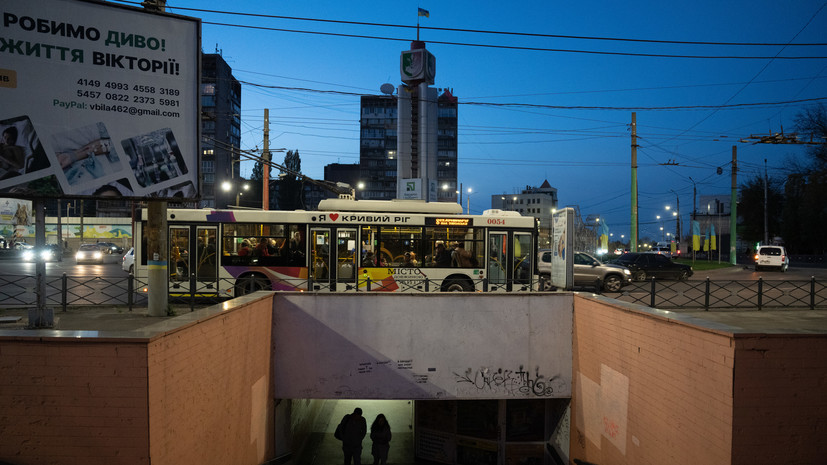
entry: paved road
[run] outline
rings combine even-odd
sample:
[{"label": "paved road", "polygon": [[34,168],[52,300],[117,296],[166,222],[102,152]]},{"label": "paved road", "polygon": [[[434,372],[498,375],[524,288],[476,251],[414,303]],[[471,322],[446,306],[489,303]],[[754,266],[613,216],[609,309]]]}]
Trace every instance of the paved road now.
[{"label": "paved road", "polygon": [[770,271],[763,270],[758,272],[754,271],[754,266],[748,265],[740,265],[727,268],[712,270],[704,270],[696,271],[691,280],[704,280],[708,277],[712,280],[732,280],[743,281],[758,280],[759,277],[765,280],[779,280],[786,281],[809,280],[812,276],[819,280],[827,280],[827,267],[815,267],[791,266],[786,272]]}]

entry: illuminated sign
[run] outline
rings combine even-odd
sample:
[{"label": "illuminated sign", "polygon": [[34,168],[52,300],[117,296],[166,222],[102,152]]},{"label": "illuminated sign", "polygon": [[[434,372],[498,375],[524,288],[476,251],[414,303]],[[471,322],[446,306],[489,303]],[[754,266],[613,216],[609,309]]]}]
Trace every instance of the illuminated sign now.
[{"label": "illuminated sign", "polygon": [[452,227],[467,226],[471,225],[471,218],[426,218],[426,225],[431,226],[445,226]]}]

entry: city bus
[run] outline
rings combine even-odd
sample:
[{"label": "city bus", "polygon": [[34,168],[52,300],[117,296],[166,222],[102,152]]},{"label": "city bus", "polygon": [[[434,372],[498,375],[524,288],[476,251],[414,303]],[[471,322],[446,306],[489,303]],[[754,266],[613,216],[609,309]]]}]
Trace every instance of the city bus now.
[{"label": "city bus", "polygon": [[[258,290],[354,292],[510,292],[529,291],[536,287],[534,282],[538,227],[535,219],[512,212],[489,210],[480,215],[466,215],[459,204],[403,200],[397,201],[357,200],[340,198],[322,200],[317,211],[218,210],[214,209],[167,209],[169,297],[230,298]],[[144,208],[140,221],[136,222],[135,278],[140,282],[148,282],[147,212]]]}]

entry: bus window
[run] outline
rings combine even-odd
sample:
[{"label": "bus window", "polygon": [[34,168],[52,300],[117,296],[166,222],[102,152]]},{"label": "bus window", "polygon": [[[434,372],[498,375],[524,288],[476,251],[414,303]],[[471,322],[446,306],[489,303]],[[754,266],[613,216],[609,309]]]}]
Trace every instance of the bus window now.
[{"label": "bus window", "polygon": [[216,227],[197,227],[197,234],[196,267],[196,276],[198,280],[213,280],[217,275],[216,247],[215,249],[216,239]]},{"label": "bus window", "polygon": [[311,229],[311,250],[312,274],[314,281],[325,282],[329,281],[330,277],[330,230],[326,229]]},{"label": "bus window", "polygon": [[297,225],[289,225],[289,237],[287,245],[287,265],[293,267],[306,267],[306,251],[305,230]]},{"label": "bus window", "polygon": [[507,283],[507,270],[505,262],[507,255],[506,253],[507,233],[491,233],[489,237],[489,244],[490,248],[489,252],[488,277],[490,284],[496,284],[503,285]]},{"label": "bus window", "polygon": [[287,266],[289,261],[287,229],[284,224],[269,224],[254,223],[250,224],[228,224],[224,226],[222,243],[223,249],[223,265]]},{"label": "bus window", "polygon": [[169,244],[170,248],[169,271],[171,281],[182,281],[188,279],[189,271],[189,227],[174,227],[169,229]]},{"label": "bus window", "polygon": [[337,280],[341,282],[351,281],[355,278],[356,237],[356,229],[339,229],[337,232]]},{"label": "bus window", "polygon": [[532,245],[531,236],[527,234],[519,234],[515,233],[513,242],[514,246],[514,283],[522,284],[526,284],[530,283],[532,275],[532,267],[531,263]]},{"label": "bus window", "polygon": [[374,226],[363,226],[361,229],[361,266],[366,267],[384,266],[379,263],[380,256],[377,254],[378,236],[378,227]]},{"label": "bus window", "polygon": [[391,227],[381,227],[379,234],[379,240],[381,245],[379,253],[380,259],[384,261],[388,266],[403,266],[406,262],[406,252],[410,260],[409,266],[421,266],[420,258],[423,250],[422,243],[422,227],[405,227],[393,226]]},{"label": "bus window", "polygon": [[[427,266],[448,266],[468,268],[476,268],[482,263],[485,250],[483,239],[484,230],[467,227],[430,227],[425,229],[425,233],[428,249],[426,260]],[[451,262],[447,265],[437,263],[436,258],[438,251],[436,246],[440,243],[444,244],[451,255]]]}]

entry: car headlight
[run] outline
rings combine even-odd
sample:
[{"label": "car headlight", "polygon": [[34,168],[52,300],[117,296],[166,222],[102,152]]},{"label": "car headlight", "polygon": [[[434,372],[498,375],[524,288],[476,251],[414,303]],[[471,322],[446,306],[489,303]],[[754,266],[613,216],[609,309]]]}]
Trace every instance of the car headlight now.
[{"label": "car headlight", "polygon": [[102,257],[102,253],[100,252],[96,252],[93,254],[93,258],[98,259],[100,259]]},{"label": "car headlight", "polygon": [[631,275],[631,271],[629,269],[625,269],[624,268],[623,273],[627,275]]},{"label": "car headlight", "polygon": [[53,254],[51,250],[43,250],[40,255],[42,260],[49,260],[52,258]]},{"label": "car headlight", "polygon": [[24,250],[22,256],[24,261],[30,261],[34,259],[34,252],[30,250]]}]

